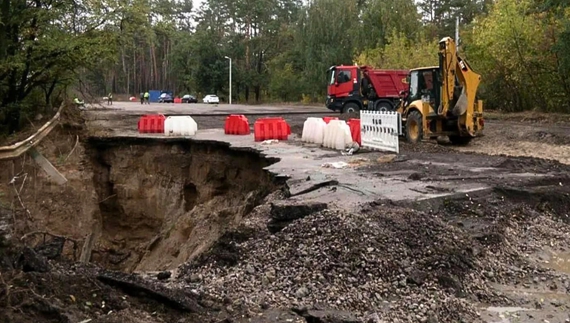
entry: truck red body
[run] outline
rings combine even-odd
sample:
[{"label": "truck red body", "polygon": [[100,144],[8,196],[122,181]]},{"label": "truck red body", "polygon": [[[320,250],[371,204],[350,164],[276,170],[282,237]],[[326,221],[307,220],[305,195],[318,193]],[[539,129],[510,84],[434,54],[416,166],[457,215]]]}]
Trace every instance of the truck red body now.
[{"label": "truck red body", "polygon": [[328,109],[345,113],[355,112],[361,110],[395,111],[400,99],[400,92],[407,90],[407,82],[408,70],[389,70],[375,69],[369,66],[344,66],[334,66],[329,69],[329,82],[327,90],[327,96],[326,105]]}]

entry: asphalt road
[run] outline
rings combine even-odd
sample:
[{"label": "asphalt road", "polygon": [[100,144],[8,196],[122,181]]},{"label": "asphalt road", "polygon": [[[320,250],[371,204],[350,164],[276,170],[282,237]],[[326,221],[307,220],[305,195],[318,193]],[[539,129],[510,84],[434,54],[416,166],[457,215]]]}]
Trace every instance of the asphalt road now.
[{"label": "asphalt road", "polygon": [[198,103],[192,104],[182,103],[178,104],[170,103],[159,103],[141,104],[138,102],[115,102],[111,105],[107,105],[105,101],[100,104],[91,106],[99,112],[118,113],[123,115],[128,114],[162,113],[167,114],[190,114],[194,115],[201,114],[218,114],[222,115],[235,113],[246,114],[276,114],[285,112],[292,113],[334,113],[326,108],[325,105],[308,106],[292,105],[268,105],[218,104],[210,104]]}]

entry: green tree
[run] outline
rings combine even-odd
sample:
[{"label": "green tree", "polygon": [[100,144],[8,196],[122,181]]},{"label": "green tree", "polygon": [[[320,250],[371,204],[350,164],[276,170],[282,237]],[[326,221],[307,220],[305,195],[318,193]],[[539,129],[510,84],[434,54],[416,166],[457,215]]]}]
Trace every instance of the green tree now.
[{"label": "green tree", "polygon": [[362,42],[360,48],[365,49],[375,48],[384,46],[387,42],[393,31],[401,33],[410,38],[415,38],[422,32],[421,17],[413,0],[367,0],[364,4],[362,12],[362,23],[359,29],[360,38]]},{"label": "green tree", "polygon": [[383,47],[379,47],[365,51],[357,57],[358,63],[362,65],[369,65],[384,69],[409,69],[426,66],[433,66],[438,64],[438,51],[437,40],[427,41],[421,34],[411,39],[404,34],[394,30],[387,40],[388,44]]},{"label": "green tree", "polygon": [[2,122],[10,133],[19,130],[21,110],[27,104],[26,99],[35,91],[43,91],[49,95],[58,84],[65,85],[72,79],[68,75],[75,73],[80,67],[93,68],[97,63],[113,54],[112,44],[115,40],[114,35],[105,29],[106,24],[113,19],[116,13],[112,8],[103,7],[100,3],[77,5],[71,1],[40,1],[11,0],[2,2],[0,10],[0,94],[0,109]]},{"label": "green tree", "polygon": [[487,101],[486,106],[511,111],[518,111],[536,109],[547,111],[559,111],[568,109],[567,99],[570,94],[566,87],[567,79],[559,71],[559,67],[563,60],[556,52],[550,50],[556,43],[556,38],[551,37],[559,33],[561,26],[554,18],[550,18],[544,13],[535,13],[532,0],[498,0],[488,16],[475,23],[472,39],[473,43],[468,52],[474,67],[479,69],[483,75],[482,94]]}]

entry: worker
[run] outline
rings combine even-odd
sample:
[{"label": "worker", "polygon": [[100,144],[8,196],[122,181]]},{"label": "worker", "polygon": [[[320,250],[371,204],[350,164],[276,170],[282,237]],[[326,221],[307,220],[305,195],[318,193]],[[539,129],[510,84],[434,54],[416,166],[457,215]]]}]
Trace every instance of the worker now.
[{"label": "worker", "polygon": [[82,110],[85,108],[84,101],[80,100],[76,97],[74,99],[74,103],[76,106],[77,107]]},{"label": "worker", "polygon": [[141,105],[144,104],[144,94],[142,91],[140,94],[140,99]]},{"label": "worker", "polygon": [[148,91],[144,93],[144,99],[147,104],[150,104],[149,99],[150,95]]},{"label": "worker", "polygon": [[112,93],[109,93],[108,96],[108,105],[112,105]]}]

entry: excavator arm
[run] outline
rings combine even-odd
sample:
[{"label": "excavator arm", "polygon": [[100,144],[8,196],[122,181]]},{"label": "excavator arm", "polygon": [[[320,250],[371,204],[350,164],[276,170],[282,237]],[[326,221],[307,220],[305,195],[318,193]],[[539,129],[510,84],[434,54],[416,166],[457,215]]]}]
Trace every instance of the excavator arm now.
[{"label": "excavator arm", "polygon": [[457,54],[457,48],[454,40],[450,37],[445,37],[439,43],[439,64],[442,75],[442,95],[441,104],[438,109],[438,114],[446,116],[451,108],[452,114],[458,117],[462,116],[469,112],[472,114],[475,107],[476,94],[481,79],[480,75],[474,72],[466,61]]}]

